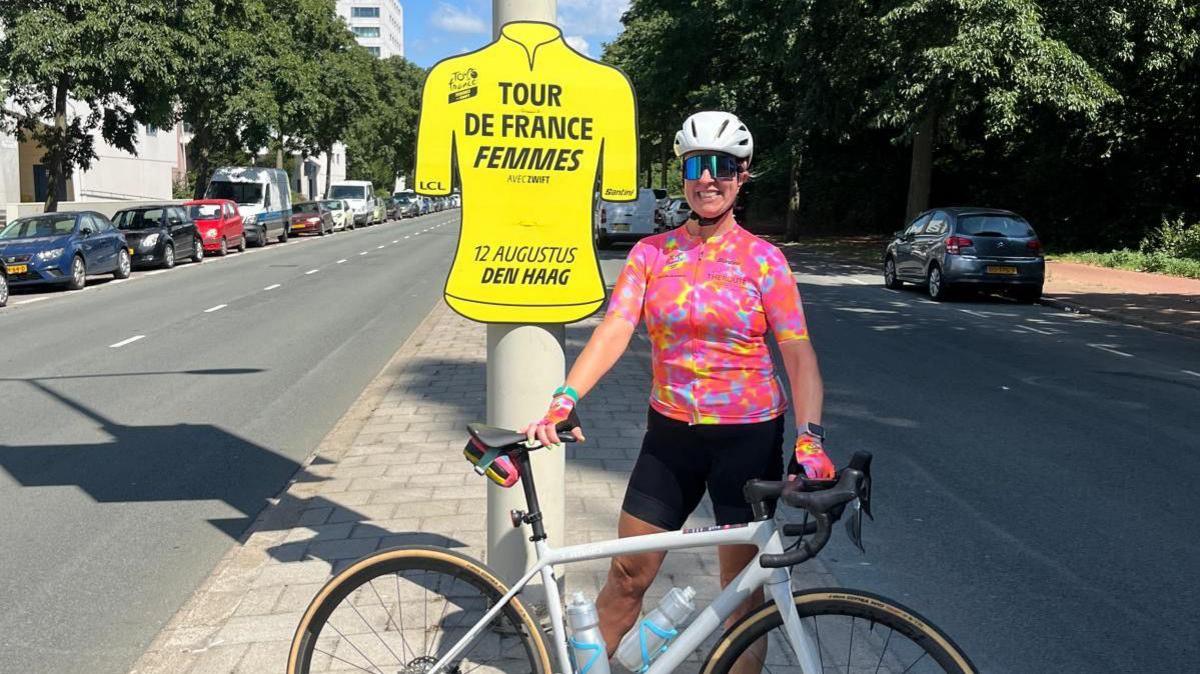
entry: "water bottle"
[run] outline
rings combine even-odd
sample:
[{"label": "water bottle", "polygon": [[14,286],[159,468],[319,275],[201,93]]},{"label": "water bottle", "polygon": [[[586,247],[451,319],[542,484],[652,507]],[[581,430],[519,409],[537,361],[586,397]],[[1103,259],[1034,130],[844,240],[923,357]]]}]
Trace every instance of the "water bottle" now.
[{"label": "water bottle", "polygon": [[576,591],[570,595],[566,607],[566,614],[570,635],[568,640],[576,674],[609,674],[610,670],[605,642],[598,625],[598,614],[595,604],[585,596],[583,592]]},{"label": "water bottle", "polygon": [[655,658],[667,649],[669,643],[678,633],[678,629],[684,625],[695,609],[694,603],[695,591],[690,586],[683,589],[673,588],[663,597],[658,606],[643,619],[628,633],[622,639],[616,652],[617,659],[628,669],[633,672],[644,672]]}]

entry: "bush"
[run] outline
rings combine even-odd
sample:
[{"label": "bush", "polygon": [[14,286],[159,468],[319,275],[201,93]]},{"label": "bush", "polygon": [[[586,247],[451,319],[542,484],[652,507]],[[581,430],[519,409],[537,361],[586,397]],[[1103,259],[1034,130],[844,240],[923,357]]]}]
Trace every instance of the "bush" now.
[{"label": "bush", "polygon": [[1180,218],[1174,220],[1166,219],[1161,225],[1142,240],[1140,247],[1142,253],[1150,255],[1159,255],[1165,258],[1187,259],[1200,261],[1200,222],[1189,225]]}]

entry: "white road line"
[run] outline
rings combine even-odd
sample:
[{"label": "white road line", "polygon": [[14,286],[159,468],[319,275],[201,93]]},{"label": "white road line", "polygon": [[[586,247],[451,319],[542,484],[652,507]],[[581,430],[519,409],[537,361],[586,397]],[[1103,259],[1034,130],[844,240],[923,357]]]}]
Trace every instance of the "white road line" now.
[{"label": "white road line", "polygon": [[46,300],[51,298],[48,296],[44,296],[42,297],[38,297],[15,302],[16,305],[24,305],[42,301]]},{"label": "white road line", "polygon": [[319,272],[319,269],[312,269],[305,272],[305,275],[309,275],[314,274]]},{"label": "white road line", "polygon": [[398,240],[392,240],[391,242],[392,244],[396,244],[400,241]]},{"label": "white road line", "polygon": [[378,249],[376,250],[385,248],[385,245],[380,245],[375,248]]},{"label": "white road line", "polygon": [[861,285],[867,285],[867,282],[861,280],[853,277],[847,277],[849,281]]},{"label": "white road line", "polygon": [[974,310],[960,309],[961,312],[975,316],[979,318],[988,318],[989,316]]},{"label": "white road line", "polygon": [[1200,377],[1200,372],[1196,372],[1191,370],[1188,370],[1184,369],[1186,370],[1181,370],[1182,372],[1196,377]]},{"label": "white road line", "polygon": [[1088,346],[1100,350],[1124,357],[1133,357],[1133,355],[1128,353],[1117,350],[1108,345],[1088,343]]},{"label": "white road line", "polygon": [[264,291],[269,291],[281,287],[281,284],[273,284],[263,288]]},{"label": "white road line", "polygon": [[227,304],[221,304],[214,306],[204,310],[204,313],[212,313],[220,310],[227,307]]},{"label": "white road line", "polygon": [[114,279],[107,284],[110,285],[116,285],[121,284],[125,282],[130,279]]},{"label": "white road line", "polygon": [[137,335],[110,345],[110,348],[120,348],[144,338],[144,335]]},{"label": "white road line", "polygon": [[1040,334],[1047,335],[1051,335],[1055,334],[1053,331],[1045,330],[1024,324],[1017,326]]},{"label": "white road line", "polygon": [[407,235],[402,238],[406,240],[411,236]]},{"label": "white road line", "polygon": [[368,251],[363,251],[358,254],[361,256],[367,255],[370,252]]},{"label": "white road line", "polygon": [[336,264],[342,264],[347,262],[348,260],[344,258],[336,261]]},{"label": "white road line", "polygon": [[151,271],[146,273],[145,276],[152,276],[162,274],[172,270],[166,269],[158,269],[160,270]]}]

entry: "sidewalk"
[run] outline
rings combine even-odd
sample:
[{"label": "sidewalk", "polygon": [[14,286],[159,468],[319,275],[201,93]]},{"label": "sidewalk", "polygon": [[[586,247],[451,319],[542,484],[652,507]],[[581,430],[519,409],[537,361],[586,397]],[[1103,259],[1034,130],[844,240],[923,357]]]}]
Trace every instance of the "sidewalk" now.
[{"label": "sidewalk", "polygon": [[[261,673],[282,671],[292,634],[303,610],[327,578],[360,557],[380,548],[416,543],[449,545],[486,561],[486,480],[475,475],[462,456],[466,423],[485,419],[485,327],[460,318],[440,302],[299,473],[279,500],[263,512],[241,544],[230,551],[196,593],[161,632],[132,671],[141,674]],[[614,538],[617,514],[644,429],[647,397],[650,385],[649,346],[640,332],[626,355],[586,400],[580,411],[587,428],[587,444],[567,447],[567,540],[558,544]],[[673,585],[693,585],[703,601],[719,591],[715,550],[671,552],[647,600],[651,606]],[[607,560],[567,566],[567,590],[580,589],[594,597],[605,579]],[[797,586],[837,584],[817,561],[793,569]],[[572,362],[600,317],[567,328],[568,362]],[[689,522],[689,527],[713,524],[707,499]]]},{"label": "sidewalk", "polygon": [[1158,274],[1121,270],[1066,262],[1048,261],[1043,301],[1050,305],[1185,336],[1200,337],[1200,280]]}]

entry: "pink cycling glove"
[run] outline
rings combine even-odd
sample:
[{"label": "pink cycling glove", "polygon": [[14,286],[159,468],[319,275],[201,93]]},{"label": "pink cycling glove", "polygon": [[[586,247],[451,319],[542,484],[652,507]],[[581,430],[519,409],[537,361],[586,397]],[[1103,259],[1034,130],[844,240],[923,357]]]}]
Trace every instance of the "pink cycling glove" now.
[{"label": "pink cycling glove", "polygon": [[569,395],[561,394],[554,397],[548,411],[540,423],[546,425],[551,425],[556,427],[563,422],[567,421],[574,409],[576,403]]},{"label": "pink cycling glove", "polygon": [[795,445],[793,461],[789,467],[789,472],[793,472],[797,466],[803,469],[804,474],[810,479],[833,479],[836,475],[836,469],[824,450],[818,439],[806,433],[802,433],[798,437]]}]

